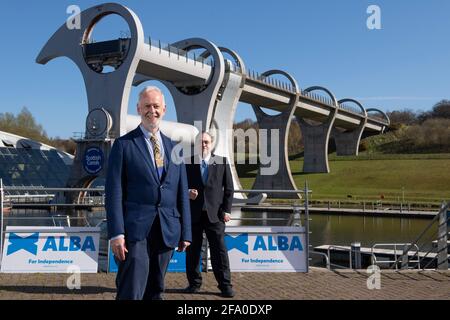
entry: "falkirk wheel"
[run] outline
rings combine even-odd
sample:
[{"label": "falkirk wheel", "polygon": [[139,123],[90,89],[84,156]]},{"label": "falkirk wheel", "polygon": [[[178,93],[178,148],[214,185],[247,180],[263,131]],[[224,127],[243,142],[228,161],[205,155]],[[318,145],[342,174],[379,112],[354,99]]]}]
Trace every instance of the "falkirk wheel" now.
[{"label": "falkirk wheel", "polygon": [[[363,129],[374,135],[383,131],[389,124],[388,116],[378,109],[370,109],[370,115],[358,101],[350,99],[337,100],[329,90],[316,86],[302,90],[292,75],[280,70],[270,70],[258,75],[248,71],[241,57],[234,51],[200,38],[190,38],[166,46],[146,38],[139,18],[132,10],[120,4],[106,3],[82,11],[79,17],[80,29],[69,29],[65,23],[55,32],[42,49],[36,60],[41,65],[59,57],[67,57],[77,65],[83,77],[86,89],[88,104],[85,135],[77,140],[76,155],[67,186],[78,188],[89,187],[96,178],[105,178],[107,170],[107,161],[113,141],[139,125],[139,117],[128,115],[128,106],[131,88],[149,80],[157,80],[164,84],[171,94],[174,102],[178,123],[162,121],[161,131],[173,139],[192,149],[194,138],[202,129],[212,131],[216,140],[215,154],[226,157],[230,163],[235,189],[242,189],[235,166],[233,126],[237,105],[240,101],[250,104],[255,112],[260,130],[268,130],[270,136],[266,144],[273,153],[270,163],[261,161],[252,190],[297,190],[289,165],[287,149],[289,128],[293,119],[299,120],[305,146],[305,157],[304,172],[329,172],[327,153],[329,136],[335,137],[336,146],[341,155],[356,154]],[[91,35],[98,22],[108,15],[119,15],[128,24],[130,36],[102,42],[92,42]],[[300,195],[272,192],[269,196],[284,197],[300,197]],[[267,115],[262,108],[278,111],[278,115]],[[282,75],[288,82],[281,82],[273,75]],[[277,170],[269,173],[268,166],[275,165]],[[103,73],[105,67],[113,68],[113,72]],[[245,194],[236,193],[235,198],[246,198]],[[203,53],[197,56],[191,53],[200,49]],[[348,107],[348,102],[356,104],[357,108]],[[324,92],[326,96],[318,95],[316,91]],[[258,151],[261,160],[261,147]],[[224,54],[232,58],[225,59]]]}]

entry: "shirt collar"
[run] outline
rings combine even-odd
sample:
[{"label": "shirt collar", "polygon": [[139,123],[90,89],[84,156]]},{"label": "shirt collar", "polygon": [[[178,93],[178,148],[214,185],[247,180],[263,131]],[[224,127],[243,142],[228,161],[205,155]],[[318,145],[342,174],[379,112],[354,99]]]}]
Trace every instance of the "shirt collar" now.
[{"label": "shirt collar", "polygon": [[204,158],[203,159],[200,155],[200,160],[203,160],[207,163],[209,163],[209,161],[211,157],[211,153],[210,153]]},{"label": "shirt collar", "polygon": [[[141,123],[139,126],[144,135],[146,139],[150,139],[151,133],[152,132],[150,132],[146,129],[145,128]],[[158,129],[156,133],[156,137],[159,139],[157,140],[161,140],[161,132],[159,128]]]}]

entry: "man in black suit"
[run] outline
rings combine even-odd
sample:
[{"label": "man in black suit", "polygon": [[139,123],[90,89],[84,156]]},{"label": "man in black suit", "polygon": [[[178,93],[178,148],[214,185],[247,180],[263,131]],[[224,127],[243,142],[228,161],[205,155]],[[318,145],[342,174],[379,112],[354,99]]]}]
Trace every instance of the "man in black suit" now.
[{"label": "man in black suit", "polygon": [[197,293],[202,285],[202,277],[200,271],[200,258],[203,239],[203,231],[205,231],[210,246],[211,260],[214,274],[223,297],[234,297],[231,281],[231,277],[228,254],[224,239],[225,233],[225,224],[231,220],[231,209],[233,197],[233,183],[230,168],[225,158],[212,154],[213,138],[208,132],[201,133],[201,155],[192,157],[186,166],[188,181],[191,213],[192,231],[192,242],[186,251],[186,267],[189,286],[184,290],[189,293]]}]

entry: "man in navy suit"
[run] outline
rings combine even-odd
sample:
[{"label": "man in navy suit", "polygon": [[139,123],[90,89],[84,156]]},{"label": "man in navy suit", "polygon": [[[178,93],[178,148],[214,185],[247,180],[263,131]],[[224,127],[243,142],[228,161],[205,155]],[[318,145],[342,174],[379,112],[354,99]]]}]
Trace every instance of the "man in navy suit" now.
[{"label": "man in navy suit", "polygon": [[190,203],[192,218],[192,231],[193,241],[186,254],[186,268],[189,285],[184,291],[188,293],[198,293],[202,284],[202,277],[200,271],[200,259],[203,236],[204,231],[210,244],[211,260],[214,274],[220,290],[223,297],[232,298],[235,294],[232,288],[230,267],[228,253],[225,242],[225,224],[231,220],[231,212],[234,189],[230,167],[225,158],[212,154],[213,138],[207,131],[199,135],[201,142],[201,155],[191,157],[190,161],[186,166],[188,179]]},{"label": "man in navy suit", "polygon": [[118,263],[118,271],[116,279],[117,299],[138,300],[144,299],[161,300],[164,289],[164,278],[175,247],[184,252],[192,240],[191,231],[191,222],[186,171],[184,163],[176,164],[171,158],[173,142],[158,129],[166,110],[163,93],[156,87],[147,87],[140,93],[137,110],[141,118],[141,124],[134,130],[116,140],[113,145],[110,155],[105,189],[106,195],[105,201],[107,216],[108,235],[113,253]]}]

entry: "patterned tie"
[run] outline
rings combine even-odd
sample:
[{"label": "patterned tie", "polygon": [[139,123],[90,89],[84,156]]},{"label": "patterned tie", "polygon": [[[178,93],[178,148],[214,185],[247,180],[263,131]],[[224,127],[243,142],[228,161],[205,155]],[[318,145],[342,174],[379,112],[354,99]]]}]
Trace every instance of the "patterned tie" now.
[{"label": "patterned tie", "polygon": [[202,174],[202,180],[204,185],[206,185],[208,178],[208,166],[206,162],[204,161],[206,160],[202,160],[202,164],[201,168]]},{"label": "patterned tie", "polygon": [[157,171],[159,178],[161,179],[164,167],[164,162],[162,158],[161,153],[160,147],[156,136],[157,135],[153,134],[150,137],[150,141],[151,141],[153,148],[154,157]]}]

